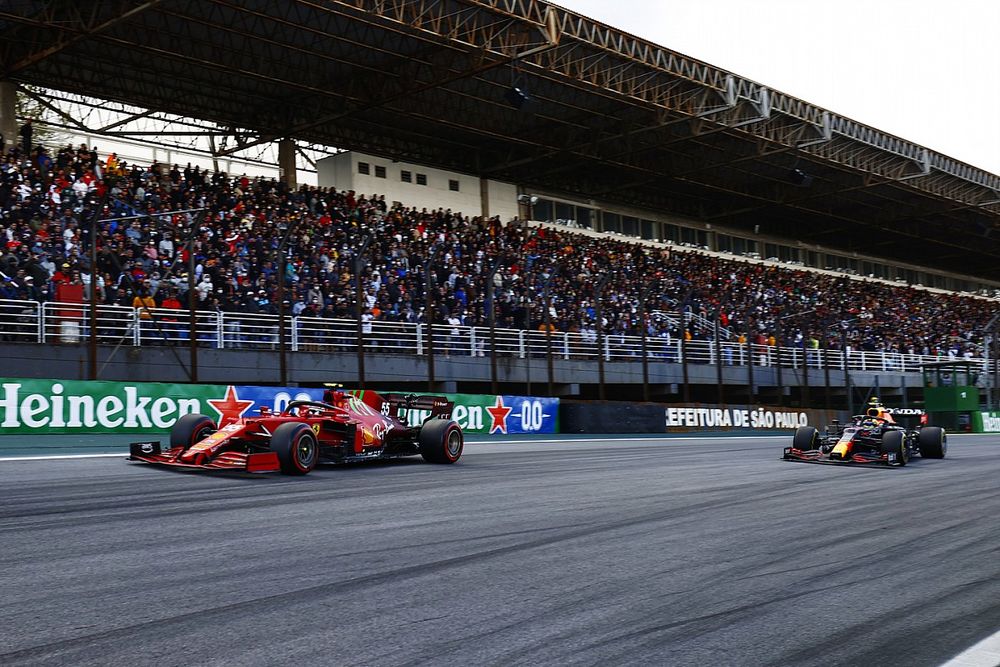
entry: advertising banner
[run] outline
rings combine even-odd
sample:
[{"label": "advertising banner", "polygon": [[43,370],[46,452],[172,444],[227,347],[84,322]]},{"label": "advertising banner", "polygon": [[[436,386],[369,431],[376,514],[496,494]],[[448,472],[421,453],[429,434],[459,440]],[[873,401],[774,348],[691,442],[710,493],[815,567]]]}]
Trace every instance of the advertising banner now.
[{"label": "advertising banner", "polygon": [[996,412],[976,412],[972,414],[972,428],[973,432],[983,432],[987,433],[994,432],[1000,432],[1000,413]]},{"label": "advertising banner", "polygon": [[183,414],[196,413],[205,414],[221,424],[244,415],[255,415],[262,404],[279,411],[292,399],[318,400],[322,398],[323,389],[310,389],[250,386],[46,380],[5,378],[0,380],[0,434],[34,433],[63,434],[70,433],[127,432],[147,433],[168,430]]},{"label": "advertising banner", "polygon": [[[466,433],[491,434],[507,434],[558,433],[559,399],[508,395],[442,394],[455,403],[453,417]],[[414,411],[415,415],[411,419],[411,423],[416,423],[429,415],[429,411]]]},{"label": "advertising banner", "polygon": [[[195,413],[205,414],[221,425],[240,417],[256,415],[262,405],[279,412],[292,400],[322,400],[324,389],[234,385],[207,385],[94,381],[76,381],[0,378],[0,434],[47,434],[121,432],[148,433],[166,431],[184,414]],[[495,434],[556,433],[558,423],[558,399],[516,396],[449,394],[448,398],[455,401],[453,417],[468,433]],[[416,410],[410,421],[427,417]]]},{"label": "advertising banner", "polygon": [[665,431],[700,431],[723,430],[729,431],[748,430],[782,430],[793,431],[799,427],[810,425],[821,429],[835,418],[845,419],[847,415],[832,411],[790,407],[756,406],[673,405],[664,407]]}]

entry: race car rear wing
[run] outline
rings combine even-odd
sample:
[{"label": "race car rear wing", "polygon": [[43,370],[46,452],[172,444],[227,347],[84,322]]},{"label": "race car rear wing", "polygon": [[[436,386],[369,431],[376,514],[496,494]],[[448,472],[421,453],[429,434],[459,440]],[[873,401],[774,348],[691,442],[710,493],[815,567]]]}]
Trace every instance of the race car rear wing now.
[{"label": "race car rear wing", "polygon": [[433,419],[437,418],[450,419],[455,403],[442,396],[435,396],[395,393],[382,393],[382,397],[390,406],[391,414],[399,416],[401,411],[405,410],[408,415],[414,410],[429,411],[430,415],[426,419]]}]

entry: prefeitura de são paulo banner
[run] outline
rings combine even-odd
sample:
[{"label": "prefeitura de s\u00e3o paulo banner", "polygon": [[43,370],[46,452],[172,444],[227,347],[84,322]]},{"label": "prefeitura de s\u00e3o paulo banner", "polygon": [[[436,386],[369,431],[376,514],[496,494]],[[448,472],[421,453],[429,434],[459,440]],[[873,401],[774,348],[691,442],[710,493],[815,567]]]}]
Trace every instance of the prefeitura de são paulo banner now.
[{"label": "prefeitura de s\u00e3o paulo banner", "polygon": [[[207,385],[48,380],[0,378],[0,434],[30,433],[35,434],[122,432],[146,433],[167,430],[184,414],[201,413],[219,421],[257,414],[262,405],[280,412],[290,400],[322,400],[323,389],[230,385]],[[464,429],[473,433],[554,433],[557,427],[558,399],[506,396],[480,396],[455,394],[448,397],[456,402],[453,416]],[[419,419],[427,415],[414,414]]]},{"label": "prefeitura de s\u00e3o paulo banner", "polygon": [[803,408],[786,408],[770,406],[720,406],[696,404],[664,407],[666,431],[696,431],[716,429],[729,430],[745,429],[760,430],[793,430],[801,426],[811,425],[822,427],[834,418],[846,419],[845,415],[832,411]]}]

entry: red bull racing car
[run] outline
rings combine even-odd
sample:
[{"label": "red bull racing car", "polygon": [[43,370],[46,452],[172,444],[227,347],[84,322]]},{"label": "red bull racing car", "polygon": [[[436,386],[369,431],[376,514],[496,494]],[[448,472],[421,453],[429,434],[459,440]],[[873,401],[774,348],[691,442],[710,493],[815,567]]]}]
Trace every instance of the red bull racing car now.
[{"label": "red bull racing car", "polygon": [[[408,395],[367,391],[354,394],[338,390],[327,390],[322,401],[292,401],[278,414],[262,406],[259,416],[243,417],[218,425],[208,416],[197,414],[183,415],[171,429],[169,446],[165,449],[157,441],[131,443],[129,460],[180,468],[245,471],[257,473],[278,472],[294,475],[306,475],[319,463],[343,463],[419,455],[427,462],[449,464],[458,461],[463,451],[464,437],[460,426],[450,418],[454,404],[442,397]],[[430,410],[430,416],[419,425],[411,426],[407,418],[412,410]]]},{"label": "red bull racing car", "polygon": [[821,435],[815,427],[807,426],[798,428],[793,438],[792,446],[784,448],[783,459],[793,461],[840,464],[858,463],[904,466],[917,454],[924,458],[944,459],[947,451],[947,435],[942,427],[920,425],[915,428],[908,428],[897,423],[896,417],[920,417],[922,422],[926,417],[922,410],[885,408],[874,399],[864,415],[856,415],[846,424],[834,420]]}]

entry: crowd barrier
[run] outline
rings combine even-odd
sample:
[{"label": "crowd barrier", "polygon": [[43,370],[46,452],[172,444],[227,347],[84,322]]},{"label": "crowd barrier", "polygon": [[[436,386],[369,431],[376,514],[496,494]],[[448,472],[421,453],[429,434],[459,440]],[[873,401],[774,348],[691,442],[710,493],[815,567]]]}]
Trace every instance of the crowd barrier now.
[{"label": "crowd barrier", "polygon": [[[427,356],[432,340],[435,356],[489,357],[492,343],[498,356],[519,358],[579,360],[640,363],[643,355],[642,338],[611,332],[599,339],[595,331],[551,332],[496,328],[491,342],[489,327],[435,325],[433,331],[424,323],[378,321],[365,323],[362,338],[366,353]],[[720,341],[693,340],[683,344],[675,337],[647,337],[645,356],[650,363],[775,367],[821,372],[825,369],[855,372],[918,372],[928,363],[944,361],[946,357],[895,352],[788,347],[737,342],[730,332],[720,332]],[[0,300],[0,342],[82,345],[89,342],[92,329],[89,304]],[[158,346],[190,345],[190,326],[188,310],[148,309],[99,305],[92,322],[99,345]],[[194,331],[199,345],[217,349],[278,350],[280,346],[279,316],[215,311],[196,311]],[[316,318],[290,315],[285,319],[284,340],[288,352],[351,353],[357,352],[357,322],[353,319]],[[697,315],[673,313],[663,315],[670,322],[699,320]],[[972,358],[985,372],[996,367],[981,358]]]}]

